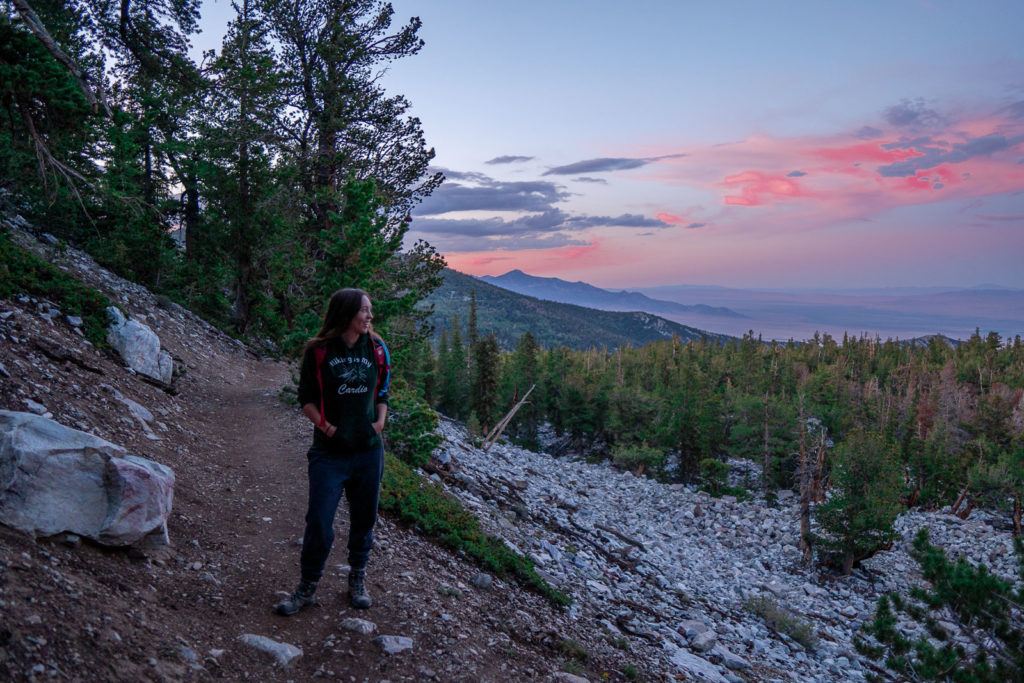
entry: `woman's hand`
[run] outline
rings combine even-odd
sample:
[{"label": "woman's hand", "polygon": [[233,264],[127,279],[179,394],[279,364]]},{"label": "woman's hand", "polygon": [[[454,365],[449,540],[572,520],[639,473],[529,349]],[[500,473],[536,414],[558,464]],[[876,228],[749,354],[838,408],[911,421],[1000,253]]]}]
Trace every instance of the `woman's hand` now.
[{"label": "woman's hand", "polygon": [[336,426],[330,424],[326,422],[324,426],[321,431],[329,438],[333,437],[337,430]]},{"label": "woman's hand", "polygon": [[382,433],[384,427],[385,421],[382,419],[372,423],[373,428],[378,435]]}]

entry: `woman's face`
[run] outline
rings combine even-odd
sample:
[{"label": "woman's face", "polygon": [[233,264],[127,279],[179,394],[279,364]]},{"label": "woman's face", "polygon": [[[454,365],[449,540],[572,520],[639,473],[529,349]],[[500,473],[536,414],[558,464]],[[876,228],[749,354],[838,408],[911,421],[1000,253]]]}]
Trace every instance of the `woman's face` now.
[{"label": "woman's face", "polygon": [[368,332],[370,324],[373,318],[372,309],[372,304],[370,300],[367,296],[363,296],[360,310],[351,321],[347,331],[356,334],[363,334]]}]

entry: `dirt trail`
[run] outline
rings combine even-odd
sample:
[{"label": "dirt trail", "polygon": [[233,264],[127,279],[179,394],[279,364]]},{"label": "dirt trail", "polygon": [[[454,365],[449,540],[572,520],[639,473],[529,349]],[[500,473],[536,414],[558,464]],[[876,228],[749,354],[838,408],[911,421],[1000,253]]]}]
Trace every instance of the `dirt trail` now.
[{"label": "dirt trail", "polygon": [[[305,454],[312,430],[295,408],[280,401],[276,393],[287,380],[286,368],[274,362],[251,363],[245,378],[234,384],[211,384],[192,418],[205,427],[207,476],[181,481],[172,537],[189,540],[186,565],[203,580],[204,569],[212,565],[220,585],[208,584],[215,597],[217,619],[209,624],[219,635],[217,647],[227,650],[218,663],[223,672],[244,677],[252,670],[253,654],[230,641],[242,632],[264,635],[301,647],[305,653],[288,672],[259,670],[259,678],[299,679],[317,675],[361,680],[366,679],[512,680],[543,675],[530,651],[517,652],[509,637],[493,630],[497,613],[514,619],[514,609],[494,609],[493,597],[468,586],[475,570],[382,518],[368,578],[375,605],[368,613],[351,610],[345,602],[345,548],[348,515],[343,501],[336,522],[336,540],[319,593],[320,604],[289,619],[272,614],[271,605],[295,585],[306,500]],[[407,635],[416,641],[415,651],[394,657],[382,654],[370,637],[347,632],[337,626],[347,616],[366,618],[377,624],[377,634]],[[522,600],[546,611],[534,595],[522,595]],[[507,650],[493,647],[503,639],[509,643]],[[500,590],[522,593],[513,585]]]}]

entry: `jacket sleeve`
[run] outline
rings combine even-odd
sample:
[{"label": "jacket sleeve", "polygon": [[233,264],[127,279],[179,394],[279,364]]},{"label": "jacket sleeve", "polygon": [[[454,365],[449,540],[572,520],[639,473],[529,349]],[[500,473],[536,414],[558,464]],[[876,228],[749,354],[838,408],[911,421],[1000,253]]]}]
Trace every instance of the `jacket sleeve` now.
[{"label": "jacket sleeve", "polygon": [[[378,377],[377,388],[377,394],[375,400],[375,405],[383,403],[384,404],[389,404],[389,395],[391,372],[391,360],[389,351],[382,339],[374,340],[383,351],[384,360],[383,377]],[[378,373],[382,369],[378,367]]]},{"label": "jacket sleeve", "polygon": [[316,373],[315,352],[311,347],[305,351],[301,366],[299,383],[297,393],[297,399],[300,407],[313,402],[319,409],[320,403],[320,388]]}]

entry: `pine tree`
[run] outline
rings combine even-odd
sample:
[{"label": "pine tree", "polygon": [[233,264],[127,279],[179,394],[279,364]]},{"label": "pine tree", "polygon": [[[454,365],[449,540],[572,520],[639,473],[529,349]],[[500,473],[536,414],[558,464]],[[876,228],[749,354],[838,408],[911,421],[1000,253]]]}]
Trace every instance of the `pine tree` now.
[{"label": "pine tree", "polygon": [[900,497],[903,486],[902,471],[897,449],[879,433],[857,430],[837,447],[832,471],[833,495],[825,502],[814,511],[824,535],[814,540],[823,561],[840,569],[845,574],[849,574],[856,562],[867,558],[889,545],[895,537],[893,523],[901,508]]},{"label": "pine tree", "polygon": [[[504,384],[504,392],[502,396],[509,408],[538,383],[539,370],[538,365],[539,346],[531,333],[525,332],[520,339],[508,365],[508,379]],[[528,448],[534,449],[538,448],[538,433],[540,413],[536,401],[539,394],[536,387],[527,402],[517,411],[511,426],[511,433],[514,438]]]},{"label": "pine tree", "polygon": [[498,391],[501,356],[496,337],[492,334],[478,341],[473,355],[475,359],[471,399],[472,410],[480,421],[482,432],[486,435],[498,419]]}]

